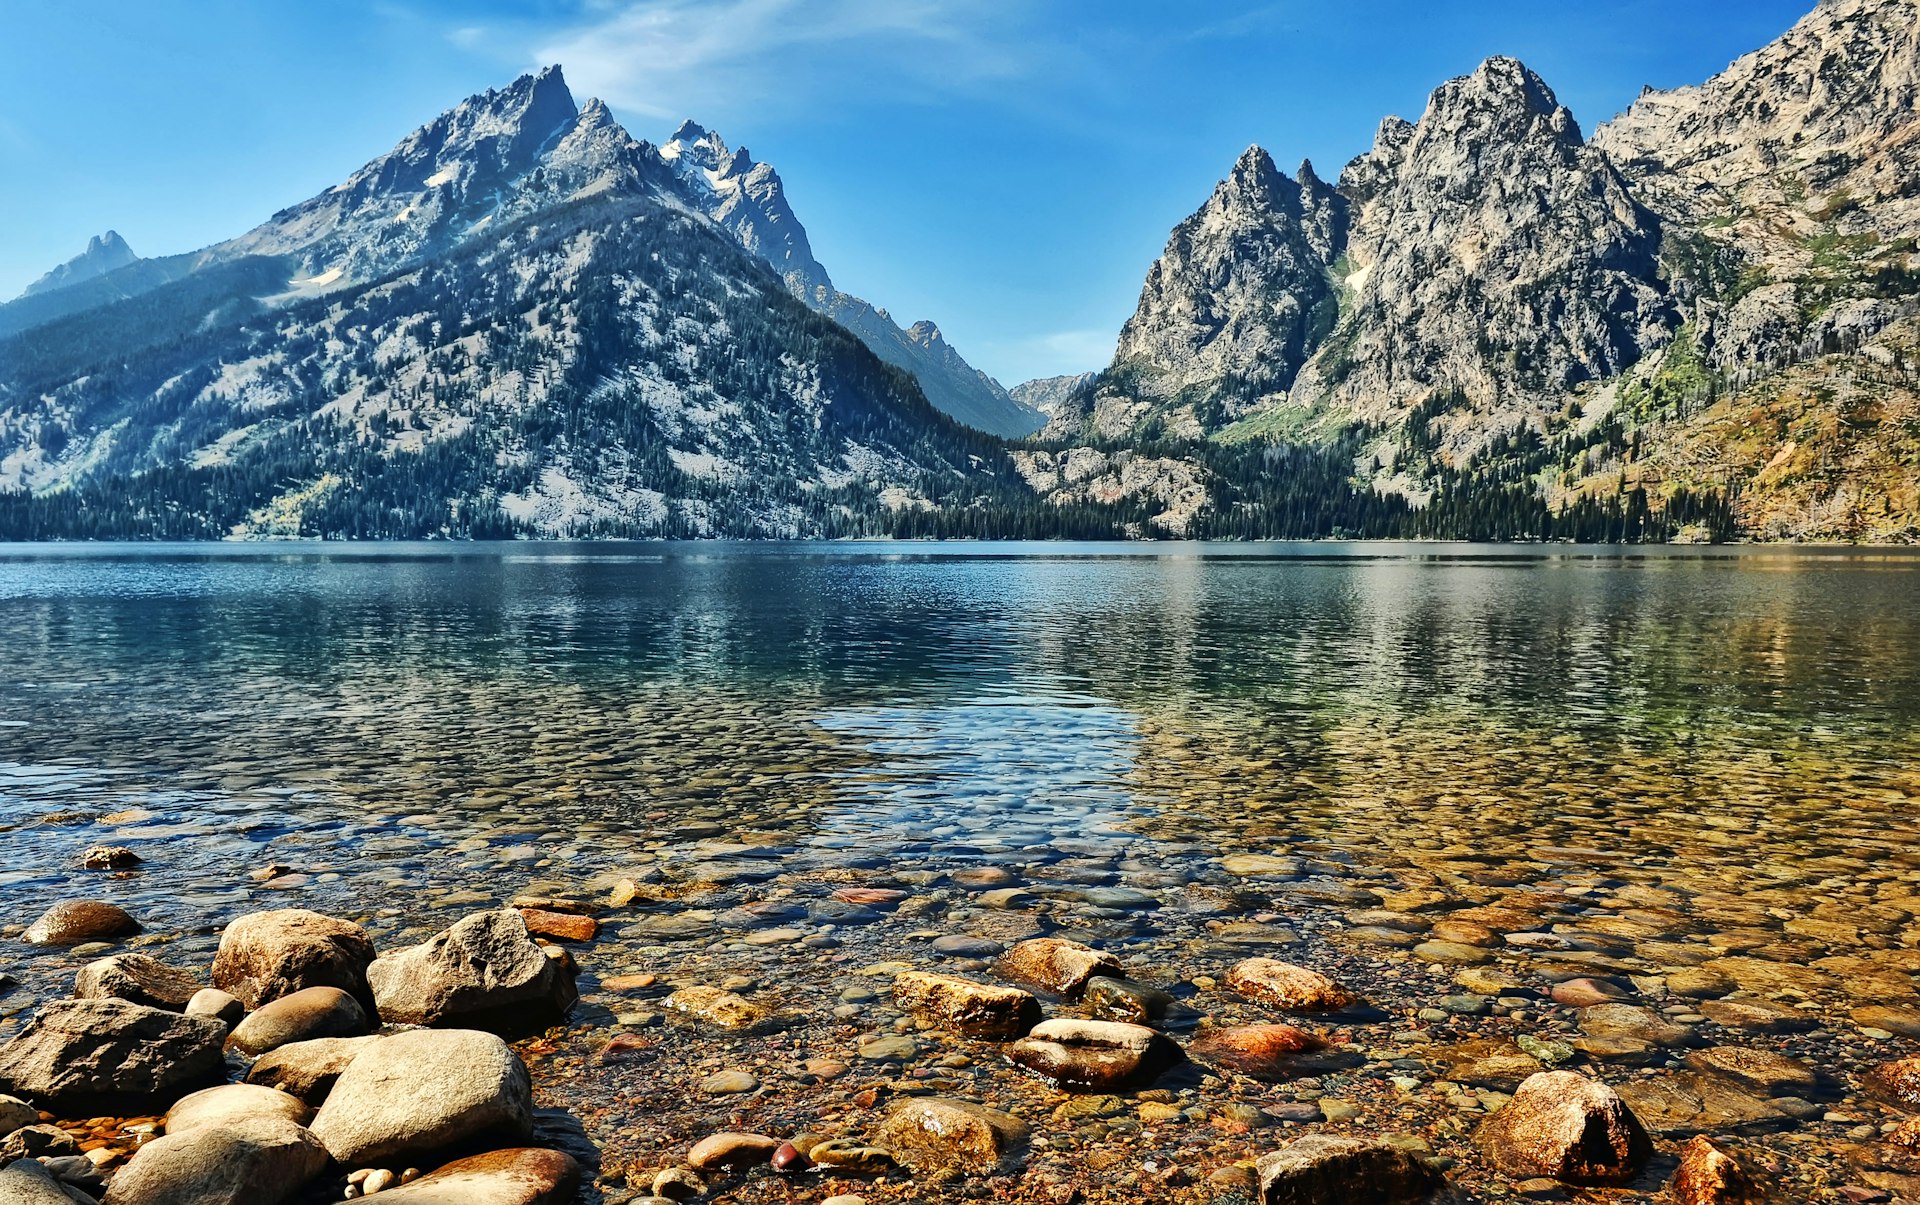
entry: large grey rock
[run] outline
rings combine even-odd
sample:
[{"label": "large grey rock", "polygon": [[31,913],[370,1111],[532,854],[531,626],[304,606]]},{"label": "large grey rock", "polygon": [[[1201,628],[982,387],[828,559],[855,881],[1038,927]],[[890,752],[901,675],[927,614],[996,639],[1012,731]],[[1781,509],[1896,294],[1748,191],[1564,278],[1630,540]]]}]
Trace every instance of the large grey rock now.
[{"label": "large grey rock", "polygon": [[317,1039],[364,1036],[371,1029],[367,1016],[353,996],[337,988],[315,986],[270,1002],[248,1016],[233,1031],[229,1040],[231,1047],[250,1055],[260,1055],[285,1045]]},{"label": "large grey rock", "polygon": [[75,1197],[61,1186],[60,1182],[36,1159],[18,1159],[0,1170],[0,1205],[78,1205]]},{"label": "large grey rock", "polygon": [[248,1084],[223,1084],[188,1095],[173,1105],[164,1119],[163,1127],[166,1133],[178,1133],[203,1125],[226,1125],[245,1120],[268,1119],[289,1121],[303,1127],[312,1119],[313,1109],[288,1093],[263,1086]]},{"label": "large grey rock", "polygon": [[1573,1072],[1538,1072],[1522,1083],[1510,1102],[1481,1124],[1473,1139],[1498,1169],[1520,1179],[1546,1177],[1579,1184],[1620,1184],[1632,1179],[1650,1158],[1651,1144],[1638,1119],[1614,1091],[1606,1085]]},{"label": "large grey rock", "polygon": [[163,1108],[182,1095],[224,1077],[222,1024],[112,999],[59,1001],[46,1005],[26,1028],[0,1048],[0,1088],[49,1109],[89,1115],[116,1111],[143,1112]]},{"label": "large grey rock", "polygon": [[366,980],[366,969],[376,953],[369,937],[359,925],[306,910],[292,909],[250,914],[236,919],[224,930],[212,972],[213,984],[242,1001],[249,1009],[311,987],[333,987],[348,992],[370,1008],[373,1002]]},{"label": "large grey rock", "polygon": [[246,1076],[247,1083],[275,1088],[290,1094],[315,1107],[323,1102],[340,1076],[356,1057],[380,1041],[376,1036],[343,1038],[326,1038],[287,1044],[267,1053],[253,1063]]},{"label": "large grey rock", "polygon": [[104,1205],[279,1205],[295,1196],[328,1165],[327,1152],[310,1132],[287,1120],[276,1118],[246,1118],[195,1127],[148,1142],[112,1179]]},{"label": "large grey rock", "polygon": [[513,908],[470,915],[423,944],[383,955],[367,969],[380,1016],[389,1023],[468,1027],[515,1033],[544,1027],[562,1020],[577,998],[572,975],[530,938],[523,918]]},{"label": "large grey rock", "polygon": [[1382,1141],[1342,1136],[1312,1134],[1260,1159],[1257,1166],[1261,1205],[1345,1205],[1363,1201],[1371,1205],[1418,1205],[1429,1200],[1443,1184],[1443,1176],[1409,1153]]},{"label": "large grey rock", "polygon": [[96,900],[76,900],[57,903],[40,916],[25,932],[23,939],[30,944],[69,946],[108,940],[138,932],[139,926],[132,916],[116,905]]},{"label": "large grey rock", "polygon": [[81,969],[76,975],[74,995],[79,998],[116,998],[147,1006],[180,1012],[202,987],[189,972],[169,966],[147,955],[131,953],[96,960]]},{"label": "large grey rock", "polygon": [[340,1076],[313,1122],[312,1130],[338,1162],[357,1166],[398,1156],[429,1153],[478,1136],[523,1140],[532,1132],[531,1078],[518,1056],[497,1035],[469,1030],[417,1030],[384,1037],[361,1053]]},{"label": "large grey rock", "polygon": [[563,1152],[536,1148],[516,1148],[496,1151],[455,1161],[408,1185],[378,1194],[384,1205],[570,1205],[582,1179],[582,1165]]}]

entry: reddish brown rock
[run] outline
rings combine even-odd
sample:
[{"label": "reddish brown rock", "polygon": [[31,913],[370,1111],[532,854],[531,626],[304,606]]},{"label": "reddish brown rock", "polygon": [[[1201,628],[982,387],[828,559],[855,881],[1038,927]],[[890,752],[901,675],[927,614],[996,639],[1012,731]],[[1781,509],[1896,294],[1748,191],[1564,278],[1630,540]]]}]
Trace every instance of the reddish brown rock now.
[{"label": "reddish brown rock", "polygon": [[1865,1077],[1866,1087],[1875,1094],[1911,1106],[1920,1106],[1920,1056],[1915,1056],[1882,1064],[1872,1069]]},{"label": "reddish brown rock", "polygon": [[1287,1012],[1304,1013],[1336,1012],[1355,1004],[1357,997],[1318,972],[1270,958],[1250,958],[1237,964],[1229,970],[1225,980],[1231,989],[1250,999]]},{"label": "reddish brown rock", "polygon": [[1328,1050],[1328,1042],[1316,1035],[1285,1024],[1259,1024],[1212,1029],[1201,1033],[1187,1047],[1188,1057],[1198,1063],[1219,1070],[1227,1070],[1258,1079],[1277,1082],[1303,1074],[1317,1074],[1318,1070],[1311,1056]]},{"label": "reddish brown rock", "polygon": [[1577,978],[1553,985],[1549,992],[1550,998],[1557,1003],[1583,1009],[1595,1006],[1620,1003],[1632,999],[1632,992],[1606,980],[1590,978]]},{"label": "reddish brown rock", "polygon": [[706,1171],[721,1168],[747,1168],[767,1163],[782,1144],[779,1140],[764,1135],[734,1132],[712,1134],[697,1143],[688,1151],[687,1164],[695,1170]]},{"label": "reddish brown rock", "polygon": [[1651,1143],[1638,1120],[1610,1087],[1574,1072],[1541,1072],[1524,1081],[1510,1102],[1480,1125],[1473,1139],[1499,1169],[1517,1178],[1547,1177],[1577,1184],[1620,1184],[1632,1179],[1651,1155]]},{"label": "reddish brown rock", "polygon": [[84,868],[95,870],[113,870],[128,869],[141,864],[143,860],[131,849],[121,846],[96,846],[88,849],[83,853],[82,864]]},{"label": "reddish brown rock", "polygon": [[1122,968],[1112,956],[1079,943],[1057,938],[1036,938],[1015,944],[1000,960],[995,969],[1003,977],[1032,988],[1069,999],[1076,997],[1083,991],[1088,980],[1097,976],[1123,977]]},{"label": "reddish brown rock", "polygon": [[530,934],[556,940],[583,943],[596,940],[599,930],[599,922],[589,916],[530,908],[520,908],[519,912]]},{"label": "reddish brown rock", "polygon": [[869,907],[884,907],[896,904],[907,898],[909,893],[902,890],[886,888],[858,887],[849,887],[838,888],[833,894],[835,898],[843,902]]},{"label": "reddish brown rock", "polygon": [[1678,1205],[1751,1205],[1760,1199],[1754,1182],[1732,1156],[1703,1135],[1690,1139],[1682,1149],[1680,1164],[1668,1188],[1668,1197]]},{"label": "reddish brown rock", "polygon": [[369,937],[361,926],[306,910],[290,909],[242,915],[224,930],[212,971],[213,985],[241,1000],[249,1009],[311,987],[332,987],[345,991],[370,1009],[374,1002],[367,983],[367,969],[376,953]]},{"label": "reddish brown rock", "polygon": [[956,977],[920,972],[905,972],[895,979],[892,992],[895,1003],[902,1009],[941,1026],[974,1037],[1009,1038],[1025,1034],[1042,1019],[1039,1003],[1031,994],[1018,989],[991,986]]}]

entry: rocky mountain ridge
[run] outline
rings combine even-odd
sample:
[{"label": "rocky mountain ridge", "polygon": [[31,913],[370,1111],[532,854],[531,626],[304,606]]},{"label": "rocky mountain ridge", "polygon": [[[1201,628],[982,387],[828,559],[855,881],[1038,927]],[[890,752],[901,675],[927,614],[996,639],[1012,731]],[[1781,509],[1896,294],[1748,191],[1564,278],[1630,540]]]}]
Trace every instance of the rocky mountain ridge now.
[{"label": "rocky mountain ridge", "polygon": [[[1372,146],[1344,168],[1323,222],[1302,222],[1303,197],[1256,146],[1174,234],[1150,271],[1111,366],[1052,416],[1044,436],[1056,444],[1188,440],[1202,465],[1213,446],[1284,440],[1352,457],[1353,482],[1423,505],[1478,490],[1487,506],[1558,509],[1639,490],[1638,504],[1657,512],[1666,498],[1710,494],[1736,502],[1741,531],[1770,536],[1920,538],[1920,510],[1898,502],[1873,518],[1835,522],[1835,498],[1910,497],[1920,466],[1889,444],[1915,392],[1906,332],[1920,308],[1914,229],[1920,209],[1919,7],[1914,0],[1826,0],[1783,37],[1702,85],[1645,95],[1588,139],[1545,82],[1515,59],[1496,57],[1436,89],[1419,120],[1385,119]],[[1822,387],[1824,419],[1787,407],[1814,427],[1798,440],[1761,431],[1773,387],[1807,387],[1800,366],[1816,361],[1874,388]],[[1699,423],[1731,393],[1750,399],[1736,451],[1701,449]],[[1803,460],[1809,439],[1825,448],[1821,482],[1783,482],[1777,467]],[[1870,486],[1832,466],[1875,464]],[[1848,442],[1874,443],[1874,455],[1853,456]]]},{"label": "rocky mountain ridge", "polygon": [[91,239],[81,254],[52,269],[25,287],[21,296],[29,297],[70,287],[106,274],[133,263],[140,258],[116,231],[109,230]]}]

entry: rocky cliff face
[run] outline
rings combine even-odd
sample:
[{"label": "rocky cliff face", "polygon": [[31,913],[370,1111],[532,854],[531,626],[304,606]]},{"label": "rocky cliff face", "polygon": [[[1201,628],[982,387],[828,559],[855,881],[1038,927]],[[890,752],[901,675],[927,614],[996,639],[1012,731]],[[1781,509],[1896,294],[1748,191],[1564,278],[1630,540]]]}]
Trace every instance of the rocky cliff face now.
[{"label": "rocky cliff face", "polygon": [[1096,371],[1030,380],[1022,383],[1008,391],[1017,401],[1042,415],[1051,417],[1062,404],[1076,393],[1093,384],[1099,375]]},{"label": "rocky cliff face", "polygon": [[1338,300],[1329,273],[1347,238],[1348,203],[1303,163],[1297,181],[1280,172],[1264,149],[1249,147],[1201,209],[1175,229],[1161,258],[1150,269],[1135,313],[1122,330],[1114,363],[1094,404],[1096,429],[1114,435],[1152,415],[1174,434],[1201,435],[1267,395],[1286,390],[1338,315]]},{"label": "rocky cliff face", "polygon": [[1539,420],[1579,386],[1618,375],[1667,340],[1675,318],[1659,270],[1660,225],[1602,153],[1585,145],[1577,123],[1540,78],[1513,59],[1496,58],[1438,89],[1417,124],[1385,126],[1375,147],[1343,174],[1342,189],[1356,204],[1342,285],[1351,297],[1342,320],[1296,385],[1295,402],[1370,423],[1393,423],[1421,402],[1443,398],[1446,422],[1459,428],[1461,451],[1470,452],[1477,436]]}]

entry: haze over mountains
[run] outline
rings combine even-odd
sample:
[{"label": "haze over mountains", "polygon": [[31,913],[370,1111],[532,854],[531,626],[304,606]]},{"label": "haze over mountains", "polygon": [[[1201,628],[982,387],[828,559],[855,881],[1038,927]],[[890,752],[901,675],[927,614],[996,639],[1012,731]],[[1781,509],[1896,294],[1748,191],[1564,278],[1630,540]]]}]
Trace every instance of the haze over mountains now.
[{"label": "haze over mountains", "polygon": [[341,184],[226,242],[186,256],[144,261],[110,237],[0,309],[0,491],[0,521],[13,535],[905,534],[1382,535],[1911,539],[1920,532],[1920,121],[1920,0],[1829,0],[1778,41],[1701,86],[1648,95],[1588,137],[1541,77],[1506,57],[1440,86],[1416,121],[1393,117],[1331,183],[1309,164],[1288,174],[1255,145],[1166,243],[1105,371],[1006,388],[970,367],[929,322],[908,327],[832,284],[772,167],[690,121],[659,147],[632,138],[597,101],[576,108],[557,67],[462,103]]}]

